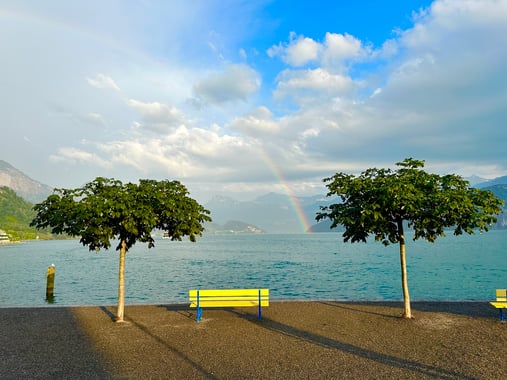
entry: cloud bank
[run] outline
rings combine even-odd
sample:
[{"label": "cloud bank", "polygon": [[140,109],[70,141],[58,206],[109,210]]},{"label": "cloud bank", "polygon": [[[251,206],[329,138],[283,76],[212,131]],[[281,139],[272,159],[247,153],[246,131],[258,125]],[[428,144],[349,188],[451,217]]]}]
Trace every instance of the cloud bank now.
[{"label": "cloud bank", "polygon": [[425,8],[413,10],[410,27],[387,36],[378,46],[347,32],[330,29],[318,35],[294,31],[261,44],[257,25],[264,3],[255,2],[248,6],[239,2],[175,2],[173,11],[185,17],[168,26],[161,15],[170,13],[166,4],[155,2],[122,7],[108,4],[95,24],[81,15],[93,9],[94,3],[57,8],[15,3],[0,6],[0,38],[6,59],[1,61],[3,110],[0,117],[10,143],[2,142],[3,158],[40,180],[60,188],[78,186],[99,175],[131,180],[146,177],[180,179],[203,199],[217,192],[246,196],[267,191],[287,191],[280,182],[280,172],[294,193],[309,194],[323,192],[321,179],[338,171],[359,172],[371,166],[390,166],[408,156],[426,160],[428,169],[489,178],[507,174],[507,133],[504,124],[507,117],[507,50],[504,41],[507,30],[507,0],[436,0]]}]

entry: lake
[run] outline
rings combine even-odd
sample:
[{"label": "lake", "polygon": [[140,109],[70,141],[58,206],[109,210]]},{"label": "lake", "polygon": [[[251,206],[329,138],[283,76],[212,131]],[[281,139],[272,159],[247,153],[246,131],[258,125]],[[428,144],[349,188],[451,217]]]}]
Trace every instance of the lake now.
[{"label": "lake", "polygon": [[[175,242],[165,239],[157,239],[155,248],[150,249],[144,244],[137,244],[126,255],[126,304],[152,304],[185,303],[189,288],[204,288],[269,287],[272,300],[303,300],[374,301],[402,299],[398,245],[385,247],[379,242],[357,243],[343,243],[341,234],[334,233],[304,234],[214,235],[205,235],[193,243],[187,241]],[[76,240],[28,241],[17,244],[0,245],[0,307],[29,306],[51,306],[45,301],[46,270],[52,264],[56,264],[55,297],[53,305],[63,306],[80,305],[114,305],[117,301],[118,255],[115,250],[91,252]],[[416,301],[429,300],[472,301],[493,299],[495,288],[507,288],[507,230],[494,230],[483,234],[443,237],[432,244],[421,240],[413,241],[407,237],[408,278],[411,300]]]}]

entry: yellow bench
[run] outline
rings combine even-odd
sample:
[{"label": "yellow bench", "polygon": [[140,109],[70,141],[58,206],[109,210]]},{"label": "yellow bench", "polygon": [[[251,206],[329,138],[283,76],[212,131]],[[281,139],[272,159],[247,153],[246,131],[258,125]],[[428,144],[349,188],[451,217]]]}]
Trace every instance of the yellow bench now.
[{"label": "yellow bench", "polygon": [[496,301],[494,302],[490,302],[491,305],[499,310],[500,315],[500,319],[503,323],[505,320],[505,316],[503,312],[503,309],[507,308],[507,289],[496,289]]},{"label": "yellow bench", "polygon": [[189,294],[190,308],[196,308],[196,322],[200,321],[202,317],[202,308],[215,307],[258,307],[258,319],[262,320],[262,306],[269,306],[269,289],[205,289],[203,290],[189,290]]}]

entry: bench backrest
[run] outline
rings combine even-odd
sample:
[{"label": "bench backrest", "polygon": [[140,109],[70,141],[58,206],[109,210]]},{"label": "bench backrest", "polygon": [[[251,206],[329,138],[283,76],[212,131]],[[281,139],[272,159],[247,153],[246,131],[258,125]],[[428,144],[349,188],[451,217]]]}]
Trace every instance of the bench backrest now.
[{"label": "bench backrest", "polygon": [[496,301],[499,302],[507,302],[507,289],[496,289]]},{"label": "bench backrest", "polygon": [[191,308],[202,307],[239,307],[260,306],[269,306],[269,289],[204,289],[202,290],[189,290],[189,299]]}]

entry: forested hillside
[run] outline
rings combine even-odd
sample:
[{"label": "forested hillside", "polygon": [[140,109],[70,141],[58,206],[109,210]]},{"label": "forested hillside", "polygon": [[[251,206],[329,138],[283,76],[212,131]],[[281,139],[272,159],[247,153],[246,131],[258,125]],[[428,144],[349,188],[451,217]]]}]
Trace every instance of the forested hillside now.
[{"label": "forested hillside", "polygon": [[4,230],[12,238],[10,239],[16,241],[20,240],[35,239],[37,235],[43,238],[47,238],[52,235],[49,233],[38,231],[34,228],[30,227],[29,225],[35,214],[33,210],[33,204],[16,195],[14,191],[8,187],[2,186],[0,189],[0,229]]}]

